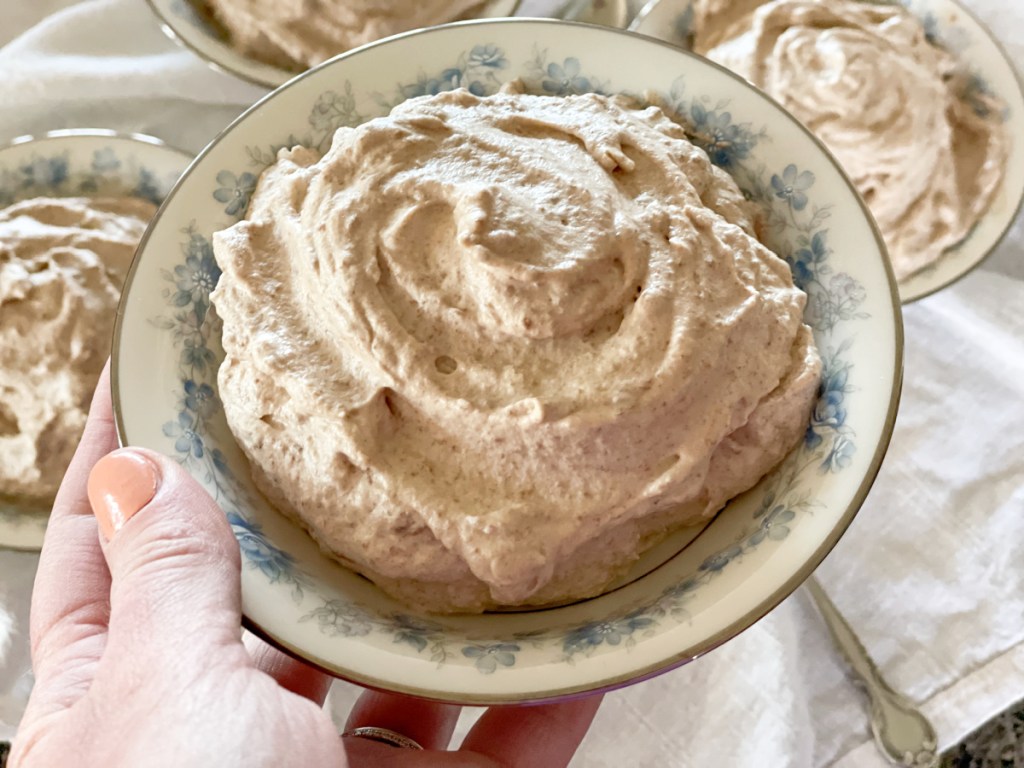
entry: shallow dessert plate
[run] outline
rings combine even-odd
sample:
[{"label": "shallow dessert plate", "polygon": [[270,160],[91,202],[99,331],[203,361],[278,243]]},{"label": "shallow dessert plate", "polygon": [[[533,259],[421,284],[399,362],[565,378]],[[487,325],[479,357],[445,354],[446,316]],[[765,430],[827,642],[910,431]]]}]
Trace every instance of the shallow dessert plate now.
[{"label": "shallow dessert plate", "polygon": [[[257,85],[275,88],[293,78],[296,72],[258,61],[235,50],[229,42],[227,33],[213,16],[205,0],[147,0],[151,8],[159,18],[164,32],[175,41],[194,52],[214,68],[242,78]],[[520,0],[489,0],[479,14],[481,19],[514,16]]]},{"label": "shallow dessert plate", "polygon": [[[925,297],[957,281],[983,262],[999,244],[1011,227],[1024,201],[1024,85],[1009,56],[992,33],[957,0],[901,0],[901,4],[921,20],[929,39],[956,55],[968,77],[964,97],[978,114],[988,119],[1004,123],[1011,141],[1010,152],[1004,167],[1004,179],[991,205],[965,239],[945,253],[937,262],[901,281],[899,287],[901,301],[907,303]],[[651,0],[631,24],[632,30],[688,48],[694,21],[693,0]],[[989,99],[993,94],[1006,106],[999,112],[991,110]]]},{"label": "shallow dessert plate", "polygon": [[[468,703],[511,703],[555,698],[627,684],[683,663],[729,639],[763,616],[803,581],[839,539],[868,492],[892,432],[901,377],[902,333],[896,290],[877,232],[860,199],[824,148],[774,102],[727,71],[669,45],[620,31],[548,20],[513,19],[455,24],[387,39],[327,63],[294,80],[250,109],[202,153],[164,204],[142,244],[124,295],[115,336],[113,379],[115,415],[122,443],[151,447],[176,458],[218,499],[243,550],[243,609],[249,626],[268,639],[330,672],[360,684],[440,700]],[[810,298],[806,319],[813,327],[826,364],[821,396],[801,445],[777,471],[718,515],[696,538],[684,531],[676,541],[683,550],[656,568],[640,568],[633,581],[596,599],[547,610],[454,617],[425,616],[388,598],[373,585],[325,557],[304,531],[268,506],[253,487],[247,464],[226,426],[215,377],[222,358],[219,321],[210,309],[209,292],[220,276],[209,238],[242,217],[259,175],[281,148],[297,142],[326,149],[337,126],[360,124],[410,97],[461,86],[486,94],[517,77],[536,93],[562,95],[591,91],[657,93],[685,120],[695,141],[766,208],[765,230],[772,245],[794,265]]]},{"label": "shallow dessert plate", "polygon": [[[159,205],[193,157],[149,136],[120,134],[101,130],[68,130],[49,133],[38,137],[23,137],[0,149],[0,209],[19,201],[40,196],[67,197],[92,197],[112,195],[138,196]],[[27,504],[22,500],[0,496],[0,548],[38,551],[41,547],[50,509]]]}]

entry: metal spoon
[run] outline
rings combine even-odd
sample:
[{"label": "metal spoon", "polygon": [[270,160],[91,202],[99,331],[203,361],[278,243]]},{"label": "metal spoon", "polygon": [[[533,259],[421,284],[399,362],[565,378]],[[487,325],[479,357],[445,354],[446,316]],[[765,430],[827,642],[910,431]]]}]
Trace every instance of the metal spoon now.
[{"label": "metal spoon", "polygon": [[807,581],[807,587],[836,644],[846,659],[858,682],[868,694],[871,704],[871,728],[877,747],[893,764],[918,768],[937,768],[939,764],[936,733],[929,720],[907,699],[893,690],[886,682],[852,629],[824,591],[819,582],[813,577]]},{"label": "metal spoon", "polygon": [[626,28],[630,20],[630,14],[628,0],[571,0],[562,9],[558,15],[561,19],[578,21],[617,28]]},{"label": "metal spoon", "polygon": [[676,22],[691,4],[681,0],[648,0],[632,20],[628,27],[629,31],[636,32],[668,41],[686,50],[693,50],[693,29],[684,30],[677,28]]}]

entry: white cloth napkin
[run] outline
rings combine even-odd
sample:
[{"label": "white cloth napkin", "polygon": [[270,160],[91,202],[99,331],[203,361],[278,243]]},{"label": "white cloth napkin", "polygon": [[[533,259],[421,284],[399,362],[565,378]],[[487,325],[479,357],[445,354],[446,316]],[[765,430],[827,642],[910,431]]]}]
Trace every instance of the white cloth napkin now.
[{"label": "white cloth napkin", "polygon": [[[876,486],[851,529],[819,572],[822,581],[893,685],[921,704],[938,728],[942,745],[949,745],[1024,695],[1024,292],[1024,226],[1019,222],[987,265],[953,287],[906,309],[906,381],[896,434]],[[808,598],[801,590],[742,636],[682,669],[610,695],[573,764],[581,768],[613,766],[870,767],[886,765],[871,743],[864,698],[846,677],[843,666]],[[164,38],[145,4],[136,0],[5,0],[0,30],[0,106],[0,140],[63,127],[104,127],[150,133],[195,152],[263,91],[212,70]],[[0,740],[12,736],[29,690],[27,627],[28,601],[36,557],[0,552]],[[1024,61],[1024,7],[993,0],[969,0],[970,6],[999,32],[1016,61]],[[338,682],[332,692],[332,708],[341,720],[359,689]],[[464,732],[476,713],[468,711],[459,730]]]}]

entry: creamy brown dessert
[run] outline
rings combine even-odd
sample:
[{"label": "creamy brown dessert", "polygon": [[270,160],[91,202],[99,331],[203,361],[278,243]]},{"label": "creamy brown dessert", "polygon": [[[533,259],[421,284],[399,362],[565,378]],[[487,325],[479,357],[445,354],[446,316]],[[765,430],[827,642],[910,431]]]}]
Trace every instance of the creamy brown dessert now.
[{"label": "creamy brown dessert", "polygon": [[902,7],[863,3],[852,0],[702,0],[697,5],[695,49],[736,72],[771,94],[826,143],[851,177],[880,226],[898,279],[904,279],[937,260],[944,252],[965,237],[991,203],[1001,181],[1010,139],[1002,123],[978,114],[962,96],[966,81],[952,55],[930,43],[920,22]]},{"label": "creamy brown dessert", "polygon": [[386,117],[339,132],[326,156],[304,147],[284,151],[261,178],[246,219],[214,237],[214,253],[224,273],[212,298],[224,325],[219,387],[229,425],[251,463],[255,483],[275,505],[301,522],[327,551],[404,601],[433,611],[478,611],[494,606],[550,603],[595,595],[666,533],[714,513],[780,461],[803,435],[819,380],[820,361],[802,314],[806,296],[794,287],[788,266],[755,237],[753,210],[736,185],[657,108],[637,109],[624,100],[594,95],[563,98],[506,93],[480,99],[463,90],[407,101]]},{"label": "creamy brown dessert", "polygon": [[35,198],[0,209],[0,494],[43,505],[52,501],[84,428],[91,396],[110,349],[116,307],[136,246],[155,208],[152,204],[132,198],[68,199]]},{"label": "creamy brown dessert", "polygon": [[246,56],[286,69],[300,70],[319,64],[331,57],[356,47],[397,33],[465,18],[485,5],[483,0],[207,0],[210,10],[227,31],[233,46]]}]

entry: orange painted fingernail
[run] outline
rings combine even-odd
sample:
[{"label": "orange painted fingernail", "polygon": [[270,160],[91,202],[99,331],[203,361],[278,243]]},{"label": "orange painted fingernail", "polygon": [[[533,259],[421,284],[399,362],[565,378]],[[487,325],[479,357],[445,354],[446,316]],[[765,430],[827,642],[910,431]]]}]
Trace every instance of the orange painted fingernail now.
[{"label": "orange painted fingernail", "polygon": [[88,479],[88,496],[95,516],[101,531],[107,541],[133,516],[153,499],[159,487],[161,477],[159,469],[148,457],[130,449],[121,449],[105,456],[93,468]]}]

